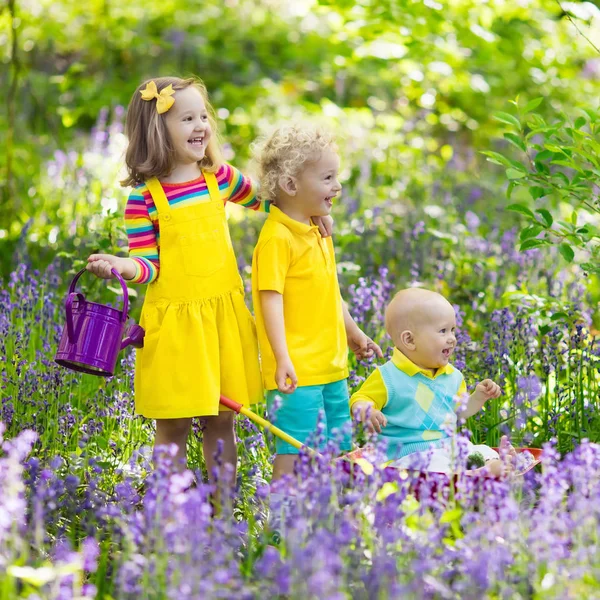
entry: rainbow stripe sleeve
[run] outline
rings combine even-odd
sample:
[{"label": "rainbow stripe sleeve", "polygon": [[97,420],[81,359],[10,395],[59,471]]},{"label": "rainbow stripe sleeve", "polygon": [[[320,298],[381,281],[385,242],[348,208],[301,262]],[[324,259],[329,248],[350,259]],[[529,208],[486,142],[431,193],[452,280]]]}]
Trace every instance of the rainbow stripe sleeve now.
[{"label": "rainbow stripe sleeve", "polygon": [[229,194],[228,201],[256,211],[269,212],[270,205],[270,201],[262,202],[257,198],[257,185],[250,178],[245,176],[236,168],[226,163],[222,168],[223,176],[229,187]]},{"label": "rainbow stripe sleeve", "polygon": [[129,246],[129,254],[136,265],[136,274],[131,283],[150,283],[158,277],[159,269],[159,235],[157,226],[150,217],[144,194],[146,185],[140,185],[132,190],[128,199],[125,211],[125,223]]}]

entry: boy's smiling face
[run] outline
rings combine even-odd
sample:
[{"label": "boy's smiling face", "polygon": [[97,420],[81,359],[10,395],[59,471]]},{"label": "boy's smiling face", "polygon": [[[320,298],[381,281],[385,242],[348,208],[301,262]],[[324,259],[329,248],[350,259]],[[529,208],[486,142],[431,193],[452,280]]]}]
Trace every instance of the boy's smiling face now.
[{"label": "boy's smiling face", "polygon": [[295,197],[293,203],[295,209],[308,219],[312,216],[324,216],[330,214],[333,203],[333,198],[339,194],[342,188],[338,180],[338,173],[340,165],[339,155],[332,148],[325,148],[317,160],[306,163],[299,175],[295,179]]}]

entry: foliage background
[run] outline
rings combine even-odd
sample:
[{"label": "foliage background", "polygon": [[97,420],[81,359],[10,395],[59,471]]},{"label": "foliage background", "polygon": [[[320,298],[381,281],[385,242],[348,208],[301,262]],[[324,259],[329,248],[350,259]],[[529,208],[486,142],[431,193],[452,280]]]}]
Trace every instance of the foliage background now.
[{"label": "foliage background", "polygon": [[[549,117],[565,109],[576,117],[578,107],[597,107],[600,59],[589,40],[599,39],[598,10],[594,4],[551,0],[491,1],[450,0],[446,2],[407,0],[349,2],[257,0],[135,2],[39,0],[9,0],[0,15],[1,81],[8,109],[0,114],[2,189],[0,209],[0,252],[3,275],[8,274],[18,238],[22,237],[35,264],[46,264],[57,252],[101,243],[94,232],[105,227],[92,217],[112,206],[121,210],[125,192],[118,187],[116,171],[123,140],[118,140],[109,155],[99,139],[92,157],[88,135],[99,120],[118,121],[135,87],[144,78],[160,74],[197,74],[205,80],[219,113],[221,132],[228,146],[228,159],[245,168],[251,141],[279,121],[321,114],[338,132],[343,141],[346,189],[356,211],[387,203],[417,223],[422,207],[439,203],[445,196],[483,208],[491,221],[511,222],[503,210],[504,177],[478,153],[496,145],[505,125],[491,117],[496,110],[508,110],[508,101],[518,96],[525,102],[543,96],[542,114]],[[58,149],[68,156],[58,176],[48,178],[48,165]]]},{"label": "foliage background", "polygon": [[[599,239],[599,176],[600,11],[596,2],[560,2],[556,0],[176,0],[116,2],[112,0],[6,0],[0,9],[0,296],[0,516],[0,597],[60,597],[132,597],[435,597],[596,598],[600,580],[597,548],[600,469],[600,442],[600,283],[586,264],[593,260],[589,241]],[[470,385],[487,376],[501,383],[505,395],[467,423],[474,440],[494,444],[509,430],[516,445],[545,446],[544,472],[509,485],[499,480],[429,505],[408,496],[411,483],[389,485],[381,472],[349,482],[348,472],[325,461],[317,468],[306,462],[290,543],[273,549],[264,522],[274,442],[246,419],[238,419],[239,485],[233,504],[214,517],[204,477],[200,428],[195,426],[188,448],[190,472],[173,481],[147,463],[154,425],[132,413],[133,352],[124,352],[115,377],[105,381],[59,369],[52,361],[62,326],[64,292],[73,274],[91,251],[126,252],[122,215],[127,191],[118,185],[124,147],[124,108],[141,79],[163,74],[198,75],[205,80],[217,110],[228,161],[249,172],[252,140],[283,120],[322,119],[337,131],[343,162],[343,198],[334,206],[336,248],[343,292],[358,323],[390,352],[383,330],[383,309],[394,289],[418,282],[445,293],[457,307],[459,343],[454,360]],[[263,217],[231,208],[231,229],[244,279]],[[117,302],[115,286],[88,277],[81,285],[98,300]],[[374,365],[352,362],[351,387],[358,385]],[[144,288],[132,287],[134,319],[138,315]],[[586,230],[568,238],[572,226]],[[576,448],[561,464],[556,459]]]}]

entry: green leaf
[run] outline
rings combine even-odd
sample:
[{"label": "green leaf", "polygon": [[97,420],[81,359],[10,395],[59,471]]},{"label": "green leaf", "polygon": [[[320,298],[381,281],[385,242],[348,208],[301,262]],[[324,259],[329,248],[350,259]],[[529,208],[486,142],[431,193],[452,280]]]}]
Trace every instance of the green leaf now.
[{"label": "green leaf", "polygon": [[507,205],[507,210],[508,210],[521,213],[530,217],[534,217],[534,214],[529,208],[522,204],[512,204],[508,206]]},{"label": "green leaf", "polygon": [[547,240],[543,239],[536,238],[532,239],[528,239],[521,244],[520,249],[522,251],[540,247],[548,244]]},{"label": "green leaf", "polygon": [[540,97],[533,99],[527,103],[523,109],[523,114],[525,114],[535,109],[542,103],[543,99],[543,97]]},{"label": "green leaf", "polygon": [[497,112],[492,116],[497,120],[506,124],[512,125],[513,126],[520,130],[521,129],[521,125],[519,121],[515,116],[505,112]]},{"label": "green leaf", "polygon": [[546,324],[540,327],[539,331],[541,335],[545,335],[550,332],[550,331],[552,328],[551,326]]},{"label": "green leaf", "polygon": [[526,166],[520,162],[509,158],[510,165],[508,166],[511,166],[516,169],[523,172],[524,174],[528,174],[528,170]]},{"label": "green leaf", "polygon": [[558,159],[560,160],[555,160],[551,161],[551,164],[561,166],[579,171],[581,171],[581,168],[572,160],[562,160]]},{"label": "green leaf", "polygon": [[511,166],[511,162],[505,157],[501,154],[493,151],[481,151],[481,154],[485,155],[488,161],[496,164],[504,166],[509,167]]},{"label": "green leaf", "polygon": [[450,523],[454,521],[459,521],[462,514],[462,510],[459,507],[447,510],[440,516],[439,522],[440,524]]},{"label": "green leaf", "polygon": [[511,167],[506,170],[506,176],[510,179],[519,179],[524,177],[527,175],[524,172]]},{"label": "green leaf", "polygon": [[561,181],[565,186],[569,186],[570,184],[571,183],[569,179],[564,173],[560,172],[556,172],[553,174],[554,178],[561,180]]},{"label": "green leaf", "polygon": [[579,117],[574,121],[576,122],[574,124],[575,128],[580,129],[587,124],[587,120],[583,117]]},{"label": "green leaf", "polygon": [[568,317],[567,313],[560,311],[553,313],[551,317],[551,321],[555,321],[568,318]]},{"label": "green leaf", "polygon": [[512,195],[512,193],[517,185],[517,183],[513,180],[511,180],[508,185],[507,188],[506,195],[508,199],[511,199]]},{"label": "green leaf", "polygon": [[538,152],[534,158],[534,161],[539,162],[543,162],[547,160],[552,160],[550,159],[554,158],[554,153],[548,150],[543,150],[539,152]]},{"label": "green leaf", "polygon": [[552,226],[553,222],[553,218],[551,214],[548,210],[544,209],[537,209],[535,212],[539,214],[541,217],[545,226],[549,228],[550,227]]},{"label": "green leaf", "polygon": [[542,187],[536,186],[534,186],[529,188],[529,192],[532,198],[532,199],[536,200],[548,194],[549,192],[548,190]]},{"label": "green leaf", "polygon": [[549,126],[543,118],[538,114],[535,113],[530,115],[530,119],[529,126],[534,130],[539,131],[537,132],[543,131],[547,131],[556,129],[552,126]]},{"label": "green leaf", "polygon": [[564,242],[559,245],[559,251],[560,253],[567,262],[571,263],[573,260],[574,256],[574,252],[571,246],[565,242]]},{"label": "green leaf", "polygon": [[522,230],[520,234],[520,239],[522,242],[528,239],[535,238],[544,230],[543,226],[538,224],[534,224]]},{"label": "green leaf", "polygon": [[503,137],[510,142],[515,146],[524,152],[527,150],[527,147],[523,140],[517,135],[513,133],[505,133]]}]

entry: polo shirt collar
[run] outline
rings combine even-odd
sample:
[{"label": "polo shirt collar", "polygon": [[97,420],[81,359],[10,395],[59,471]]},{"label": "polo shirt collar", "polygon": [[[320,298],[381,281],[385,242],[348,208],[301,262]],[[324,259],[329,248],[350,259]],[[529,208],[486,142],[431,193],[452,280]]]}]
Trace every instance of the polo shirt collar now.
[{"label": "polo shirt collar", "polygon": [[315,224],[308,225],[291,218],[277,207],[271,204],[268,218],[284,225],[293,232],[298,234],[305,235],[311,233],[316,230],[318,232],[318,228]]},{"label": "polo shirt collar", "polygon": [[400,370],[412,377],[418,373],[421,373],[431,379],[434,379],[443,374],[450,374],[456,369],[449,363],[443,367],[438,368],[436,372],[432,377],[431,370],[421,368],[413,362],[397,348],[394,348],[392,359],[393,364]]}]

